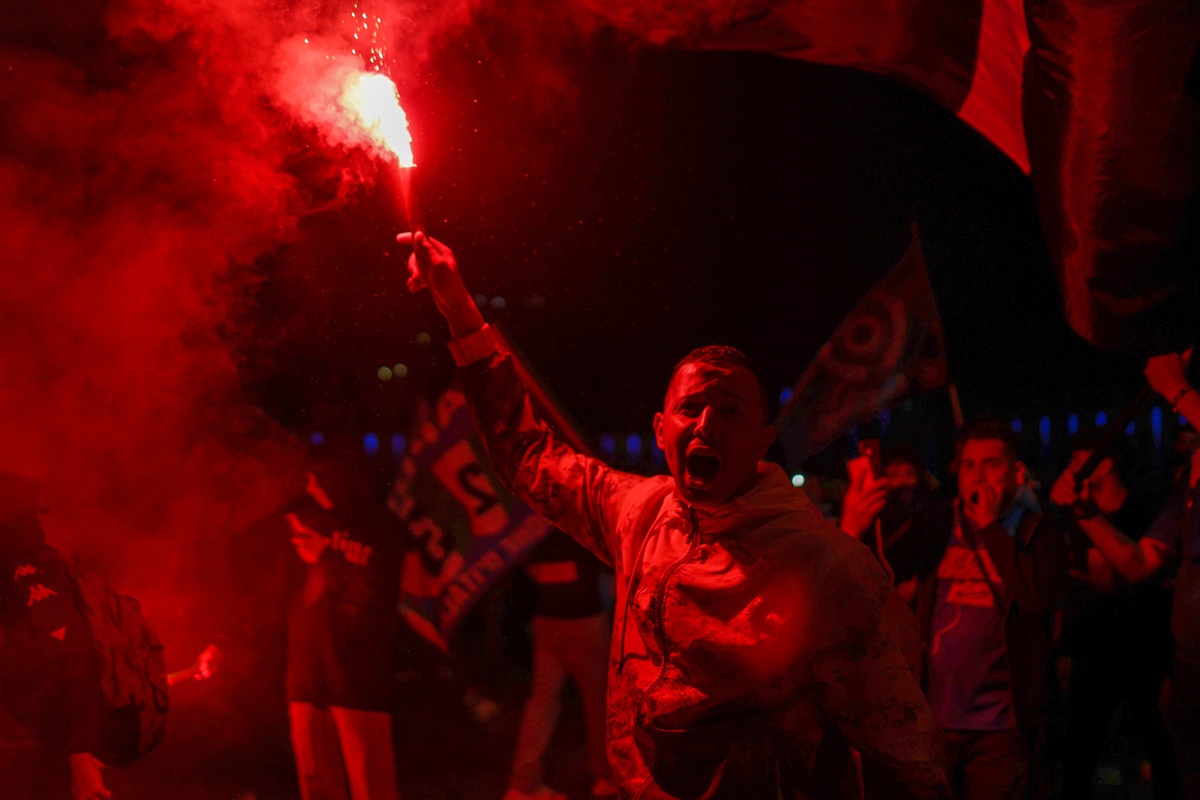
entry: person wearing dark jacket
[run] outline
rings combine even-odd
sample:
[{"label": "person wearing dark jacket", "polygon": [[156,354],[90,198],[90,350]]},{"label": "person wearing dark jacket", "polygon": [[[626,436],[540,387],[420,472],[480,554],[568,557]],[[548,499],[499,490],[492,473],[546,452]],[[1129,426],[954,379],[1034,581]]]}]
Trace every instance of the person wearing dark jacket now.
[{"label": "person wearing dark jacket", "polygon": [[8,800],[103,800],[111,796],[104,786],[100,763],[94,756],[100,724],[100,684],[94,647],[67,564],[55,549],[46,544],[40,521],[40,487],[32,480],[9,473],[0,473],[0,626],[0,793]]},{"label": "person wearing dark jacket", "polygon": [[1071,460],[1050,491],[1051,502],[1069,512],[1068,537],[1071,547],[1071,568],[1063,610],[1058,670],[1065,689],[1066,701],[1062,734],[1063,796],[1079,800],[1093,797],[1096,768],[1105,749],[1113,719],[1122,707],[1132,722],[1150,766],[1154,795],[1158,800],[1173,800],[1181,795],[1174,755],[1159,704],[1163,680],[1169,675],[1172,647],[1169,625],[1170,596],[1161,579],[1132,584],[1123,579],[1090,540],[1100,528],[1136,541],[1148,531],[1155,516],[1142,497],[1127,481],[1129,454],[1118,438],[1085,481],[1076,476],[1101,439],[1100,429],[1085,428],[1073,439]]},{"label": "person wearing dark jacket", "polygon": [[[509,354],[500,347],[467,291],[449,248],[419,233],[397,237],[416,251],[409,261],[409,288],[429,287],[454,336],[451,349],[494,470],[516,495],[611,566],[616,576],[616,616],[609,657],[608,754],[622,796],[646,800],[717,798],[792,800],[859,796],[858,773],[873,796],[897,799],[946,797],[945,780],[936,756],[932,718],[917,683],[914,621],[867,548],[838,532],[776,466],[761,461],[776,435],[767,421],[765,394],[748,358],[731,347],[700,347],[677,365],[653,428],[671,474],[647,478],[615,470],[570,448],[539,418]],[[850,759],[851,746],[861,753],[861,774]]]},{"label": "person wearing dark jacket", "polygon": [[919,628],[926,644],[925,690],[944,741],[947,774],[957,796],[965,800],[1042,797],[1049,791],[1048,771],[1041,745],[1055,716],[1057,700],[1053,669],[1054,619],[1065,590],[1068,548],[1063,530],[1053,517],[1043,514],[1032,491],[1022,484],[1023,466],[1017,458],[1015,437],[1009,427],[999,420],[983,419],[966,423],[956,442],[957,497],[953,502],[932,506],[915,522],[908,541],[892,555],[897,582],[917,577],[915,602]]}]

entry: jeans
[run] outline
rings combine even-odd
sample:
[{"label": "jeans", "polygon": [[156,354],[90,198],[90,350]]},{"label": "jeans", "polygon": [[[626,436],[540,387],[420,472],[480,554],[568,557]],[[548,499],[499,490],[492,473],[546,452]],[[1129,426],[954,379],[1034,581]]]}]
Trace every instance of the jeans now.
[{"label": "jeans", "polygon": [[[996,731],[972,731],[942,730],[945,769],[955,800],[1024,800],[1046,796],[1048,792],[1048,781],[1043,780],[1044,774],[1044,747],[1034,748],[1037,741],[1044,738],[1041,729],[1009,729]],[[1038,750],[1043,758],[1034,760]]]}]

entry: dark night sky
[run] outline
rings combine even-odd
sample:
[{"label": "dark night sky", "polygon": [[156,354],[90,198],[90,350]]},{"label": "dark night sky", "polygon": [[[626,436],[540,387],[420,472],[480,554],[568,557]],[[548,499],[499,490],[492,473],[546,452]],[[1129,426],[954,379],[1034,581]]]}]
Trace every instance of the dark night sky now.
[{"label": "dark night sky", "polygon": [[[1040,235],[1028,179],[981,137],[924,97],[875,76],[750,54],[641,50],[602,45],[576,55],[565,68],[578,93],[546,109],[491,59],[454,58],[429,70],[439,79],[408,94],[430,230],[455,248],[474,291],[507,300],[490,318],[504,324],[589,434],[647,429],[671,364],[694,345],[731,342],[758,357],[777,386],[790,385],[846,312],[896,262],[908,243],[908,220],[918,220],[948,339],[951,368],[969,410],[1021,415],[1114,408],[1137,388],[1137,365],[1086,346],[1060,321],[1057,290]],[[444,335],[425,298],[408,298],[395,276],[396,254],[380,259],[397,218],[383,190],[311,224],[311,235],[279,260],[275,288],[329,271],[320,291],[336,293],[326,317],[309,321],[299,372],[323,374],[311,390],[318,397],[330,383],[320,364],[351,372],[365,408],[361,422],[386,426],[396,398],[428,376],[435,387],[449,376],[440,348],[425,349],[410,343],[418,329]],[[406,384],[378,382],[374,370],[396,360],[419,367]]]}]

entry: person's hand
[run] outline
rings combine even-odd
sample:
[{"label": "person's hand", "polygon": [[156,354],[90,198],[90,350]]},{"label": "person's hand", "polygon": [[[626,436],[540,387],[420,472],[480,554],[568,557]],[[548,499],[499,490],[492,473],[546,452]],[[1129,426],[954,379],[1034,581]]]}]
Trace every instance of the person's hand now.
[{"label": "person's hand", "polygon": [[428,287],[440,313],[446,318],[454,337],[458,338],[482,327],[483,319],[466,288],[453,253],[449,247],[418,230],[416,233],[400,233],[396,238],[399,244],[412,246],[413,251],[408,260],[408,272],[407,285],[410,291],[417,292]]},{"label": "person's hand", "polygon": [[1050,492],[1050,501],[1063,508],[1071,507],[1078,501],[1079,496],[1076,490],[1076,479],[1077,471],[1073,463],[1057,479]]},{"label": "person's hand", "polygon": [[307,564],[314,565],[318,563],[325,550],[332,542],[332,538],[324,535],[320,532],[306,525],[293,513],[284,515],[291,531],[291,541],[302,561]]},{"label": "person's hand", "polygon": [[70,754],[69,760],[71,773],[71,790],[73,800],[109,800],[113,795],[105,788],[101,771],[105,765],[89,753]]},{"label": "person's hand", "polygon": [[452,289],[455,281],[461,282],[456,260],[450,248],[421,231],[413,233],[399,233],[396,238],[399,244],[412,246],[413,251],[408,260],[408,272],[407,287],[414,293],[426,288],[430,288],[436,299],[443,291]]},{"label": "person's hand", "polygon": [[1192,356],[1192,348],[1182,353],[1169,353],[1149,358],[1146,363],[1144,370],[1144,374],[1150,386],[1163,398],[1170,401],[1187,385],[1186,370]]},{"label": "person's hand", "polygon": [[986,528],[998,520],[1001,507],[1002,496],[1000,490],[988,483],[984,482],[975,486],[964,499],[963,506],[964,515],[977,531]]},{"label": "person's hand", "polygon": [[849,461],[847,466],[850,477],[850,482],[842,501],[840,528],[851,536],[861,539],[884,508],[887,499],[888,483],[886,477],[875,477],[872,473],[869,461],[864,455]]},{"label": "person's hand", "polygon": [[223,654],[215,644],[210,644],[199,654],[193,666],[194,672],[194,679],[198,681],[208,680],[215,674]]}]

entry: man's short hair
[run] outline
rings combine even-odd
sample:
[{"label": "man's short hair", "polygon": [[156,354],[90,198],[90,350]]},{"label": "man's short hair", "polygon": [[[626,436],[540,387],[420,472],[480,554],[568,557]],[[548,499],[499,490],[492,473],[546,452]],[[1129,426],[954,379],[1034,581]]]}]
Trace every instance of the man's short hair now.
[{"label": "man's short hair", "polygon": [[730,346],[718,345],[709,345],[694,349],[680,360],[673,369],[668,382],[668,390],[676,375],[684,366],[694,363],[700,363],[733,368],[742,368],[748,370],[755,378],[759,390],[764,424],[770,423],[768,392],[762,371],[756,362],[739,349]]},{"label": "man's short hair", "polygon": [[884,466],[899,462],[910,464],[920,472],[924,470],[925,464],[924,460],[914,446],[904,443],[899,443],[888,446],[883,461]]},{"label": "man's short hair", "polygon": [[1018,449],[1019,437],[1012,429],[1010,424],[998,417],[980,417],[967,421],[957,434],[955,445],[955,456],[951,468],[951,472],[958,472],[962,451],[967,441],[976,440],[1001,440],[1013,462],[1019,461]]}]

